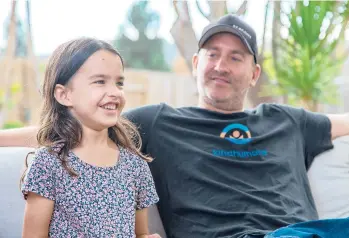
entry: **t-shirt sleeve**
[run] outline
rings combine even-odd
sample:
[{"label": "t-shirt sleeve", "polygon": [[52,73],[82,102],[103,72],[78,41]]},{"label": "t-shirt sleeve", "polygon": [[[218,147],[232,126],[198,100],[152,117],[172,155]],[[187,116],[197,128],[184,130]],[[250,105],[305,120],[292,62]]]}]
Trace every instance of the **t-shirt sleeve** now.
[{"label": "t-shirt sleeve", "polygon": [[331,132],[331,123],[329,119],[326,115],[318,113],[311,112],[303,110],[303,130],[302,128],[305,143],[306,163],[307,169],[308,169],[316,156],[325,151],[333,148]]},{"label": "t-shirt sleeve", "polygon": [[137,210],[149,207],[154,204],[156,204],[159,200],[159,198],[155,188],[155,185],[148,165],[146,161],[139,159],[141,160],[139,164],[140,165],[139,176],[137,177],[136,186],[137,191],[136,194],[136,208]]},{"label": "t-shirt sleeve", "polygon": [[46,148],[42,148],[37,150],[32,161],[29,166],[25,176],[23,184],[21,189],[25,200],[29,192],[32,192],[51,200],[55,200],[55,185],[57,166],[57,160],[54,155],[50,154]]},{"label": "t-shirt sleeve", "polygon": [[292,120],[296,125],[299,129],[304,143],[305,163],[308,170],[316,156],[325,151],[333,148],[331,133],[331,123],[328,117],[323,114],[289,106],[283,106],[282,108],[288,113]]}]

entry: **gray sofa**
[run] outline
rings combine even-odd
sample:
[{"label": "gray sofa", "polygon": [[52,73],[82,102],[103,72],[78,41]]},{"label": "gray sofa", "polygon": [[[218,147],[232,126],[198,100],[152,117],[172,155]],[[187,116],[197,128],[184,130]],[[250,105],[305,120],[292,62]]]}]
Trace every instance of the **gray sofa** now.
[{"label": "gray sofa", "polygon": [[314,198],[320,218],[342,218],[349,217],[349,135],[338,139],[334,141],[334,149],[325,152],[317,156],[308,172],[308,176]]},{"label": "gray sofa", "polygon": [[[349,137],[342,137],[334,142],[335,148],[320,155],[316,159],[308,172],[309,179],[320,218],[349,217]],[[2,193],[0,197],[0,238],[16,238],[21,236],[21,232],[24,207],[24,201],[19,190],[19,180],[24,163],[24,159],[27,153],[33,149],[27,148],[14,148],[4,147],[0,149],[0,186]],[[162,237],[166,237],[164,231],[158,212],[156,207],[151,207],[149,214],[149,228],[152,233],[159,233]]]}]

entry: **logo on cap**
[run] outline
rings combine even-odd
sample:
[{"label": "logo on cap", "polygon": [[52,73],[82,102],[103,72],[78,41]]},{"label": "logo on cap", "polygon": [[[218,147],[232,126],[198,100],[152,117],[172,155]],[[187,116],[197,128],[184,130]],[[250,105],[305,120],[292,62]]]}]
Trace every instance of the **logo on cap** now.
[{"label": "logo on cap", "polygon": [[238,30],[245,34],[245,35],[251,39],[252,37],[246,30],[234,24],[235,25],[232,25],[233,28]]}]

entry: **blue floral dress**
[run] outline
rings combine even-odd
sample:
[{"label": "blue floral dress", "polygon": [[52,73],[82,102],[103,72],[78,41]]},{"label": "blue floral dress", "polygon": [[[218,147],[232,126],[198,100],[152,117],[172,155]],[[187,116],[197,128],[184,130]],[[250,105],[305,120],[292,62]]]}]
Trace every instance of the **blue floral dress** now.
[{"label": "blue floral dress", "polygon": [[159,199],[155,189],[153,180],[147,163],[138,156],[119,145],[120,151],[119,159],[116,165],[111,167],[99,167],[88,164],[79,159],[72,151],[68,156],[68,166],[78,173],[78,177],[74,177],[69,174],[67,170],[63,168],[59,159],[46,148],[41,148],[37,150],[35,157],[28,170],[22,189],[25,199],[28,192],[33,192],[47,198],[55,201],[54,208],[50,224],[49,233],[49,237],[135,237],[135,214],[136,210],[148,207],[158,202]]}]

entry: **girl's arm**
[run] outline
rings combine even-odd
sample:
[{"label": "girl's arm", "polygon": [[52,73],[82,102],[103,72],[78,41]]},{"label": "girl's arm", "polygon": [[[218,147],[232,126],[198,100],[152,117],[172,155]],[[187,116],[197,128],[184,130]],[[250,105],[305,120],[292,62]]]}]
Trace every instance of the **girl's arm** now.
[{"label": "girl's arm", "polygon": [[149,207],[157,203],[159,199],[158,195],[157,195],[154,183],[148,164],[140,158],[138,159],[139,164],[138,169],[140,167],[139,176],[137,176],[136,185],[137,192],[136,203],[136,233],[136,238],[159,238],[161,237],[157,234],[148,235],[149,232],[148,227],[148,207]]},{"label": "girl's arm", "polygon": [[149,233],[148,226],[148,209],[146,208],[143,209],[137,210],[136,211],[135,225],[135,229],[136,237],[139,238],[147,238]]},{"label": "girl's arm", "polygon": [[0,130],[0,147],[6,147],[4,146],[13,147],[37,147],[38,142],[37,142],[36,138],[36,134],[37,134],[39,128],[35,126],[31,126],[33,127],[27,127],[12,129],[8,129]]},{"label": "girl's arm", "polygon": [[47,238],[49,233],[49,228],[50,222],[54,207],[54,201],[47,198],[41,196],[35,193],[29,192],[27,196],[24,215],[24,220],[22,238]]}]

